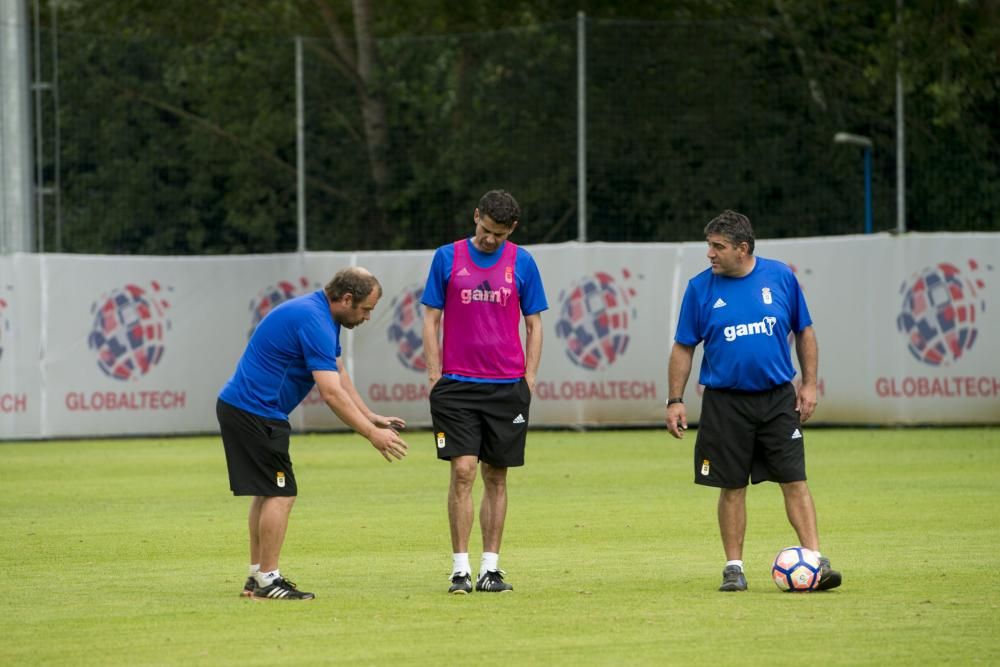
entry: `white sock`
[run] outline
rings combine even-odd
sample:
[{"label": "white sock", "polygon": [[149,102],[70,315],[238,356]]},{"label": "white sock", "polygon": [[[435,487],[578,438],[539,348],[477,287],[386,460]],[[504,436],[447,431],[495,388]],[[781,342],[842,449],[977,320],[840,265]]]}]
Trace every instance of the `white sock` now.
[{"label": "white sock", "polygon": [[254,576],[257,581],[259,587],[266,587],[272,584],[277,579],[280,577],[280,573],[278,569],[268,572],[257,571]]},{"label": "white sock", "polygon": [[726,567],[733,565],[738,566],[741,572],[743,571],[743,561],[741,560],[728,560],[726,563]]},{"label": "white sock", "polygon": [[483,552],[481,560],[480,576],[488,571],[494,571],[498,570],[498,566],[499,554],[491,552]]},{"label": "white sock", "polygon": [[260,571],[260,565],[258,564],[252,564],[250,565],[249,566],[249,576],[253,576],[257,574],[256,573]]},{"label": "white sock", "polygon": [[471,567],[469,561],[469,556],[467,552],[465,553],[453,553],[453,567],[452,574],[458,574],[462,573],[467,574],[471,574]]}]

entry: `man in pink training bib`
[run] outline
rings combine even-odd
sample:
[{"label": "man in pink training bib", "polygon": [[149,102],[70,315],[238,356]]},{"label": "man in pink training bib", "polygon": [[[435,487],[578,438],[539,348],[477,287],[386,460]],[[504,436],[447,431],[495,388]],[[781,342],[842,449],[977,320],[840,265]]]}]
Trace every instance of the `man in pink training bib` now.
[{"label": "man in pink training bib", "polygon": [[[449,594],[467,594],[473,590],[468,548],[474,517],[472,489],[480,467],[485,489],[479,515],[484,550],[474,589],[483,592],[509,592],[513,588],[499,568],[499,554],[507,506],[507,469],[523,465],[531,396],[534,389],[542,345],[541,314],[548,306],[537,265],[529,252],[508,241],[520,218],[520,207],[512,195],[499,189],[485,193],[474,212],[475,235],[438,248],[435,252],[421,301],[424,307],[423,346],[431,386],[430,403],[437,457],[451,463],[448,509],[453,555]],[[523,314],[527,339],[522,347],[519,328]]]}]

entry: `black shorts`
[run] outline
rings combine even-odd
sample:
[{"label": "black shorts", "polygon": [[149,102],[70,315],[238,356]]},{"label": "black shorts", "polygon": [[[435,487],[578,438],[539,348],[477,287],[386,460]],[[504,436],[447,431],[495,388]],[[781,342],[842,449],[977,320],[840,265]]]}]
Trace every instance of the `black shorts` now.
[{"label": "black shorts", "polygon": [[531,396],[527,383],[524,379],[513,383],[479,383],[440,378],[430,393],[430,404],[437,458],[447,461],[456,456],[471,455],[494,467],[515,467],[523,465]]},{"label": "black shorts", "polygon": [[694,471],[696,484],[731,489],[746,487],[748,479],[754,484],[766,481],[782,483],[806,480],[804,440],[799,413],[795,410],[796,396],[794,387],[790,383],[762,392],[743,392],[705,389],[694,451]]},{"label": "black shorts", "polygon": [[285,496],[292,497],[297,495],[297,486],[289,453],[291,427],[287,421],[264,418],[218,400],[216,410],[225,452],[231,490],[236,496]]}]

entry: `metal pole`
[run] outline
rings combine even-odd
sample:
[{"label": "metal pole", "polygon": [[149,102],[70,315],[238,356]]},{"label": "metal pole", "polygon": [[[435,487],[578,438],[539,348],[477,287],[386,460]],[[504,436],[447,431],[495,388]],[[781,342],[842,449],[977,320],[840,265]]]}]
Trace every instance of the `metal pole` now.
[{"label": "metal pole", "polygon": [[296,130],[297,165],[296,169],[297,187],[297,250],[301,253],[306,251],[306,215],[305,182],[304,101],[304,87],[302,37],[296,36],[295,41]]},{"label": "metal pole", "polygon": [[55,221],[55,252],[62,252],[62,238],[63,224],[61,208],[61,129],[59,113],[60,105],[58,71],[59,60],[58,55],[58,3],[51,3],[50,8],[52,37],[52,94],[54,127],[53,150],[53,181]]},{"label": "metal pole", "polygon": [[34,95],[34,106],[35,166],[35,188],[36,210],[36,239],[37,243],[36,252],[45,252],[45,216],[44,199],[46,192],[43,181],[44,175],[43,153],[44,145],[44,134],[42,120],[42,91],[48,87],[41,80],[41,61],[39,0],[34,1],[34,48],[33,79],[32,88]]},{"label": "metal pole", "polygon": [[896,88],[896,152],[897,174],[897,233],[906,233],[906,205],[905,150],[905,120],[903,83],[901,71],[902,49],[902,36],[901,38],[903,0],[896,0],[896,26],[900,32],[897,41]]},{"label": "metal pole", "polygon": [[582,243],[587,242],[587,182],[586,157],[586,17],[584,12],[579,11],[577,15],[577,85],[578,89],[577,144],[578,163],[577,168],[578,194],[578,231],[577,240]]},{"label": "metal pole", "polygon": [[864,177],[865,199],[865,234],[872,234],[872,189],[871,185],[872,163],[872,151],[870,147],[863,150],[864,160]]},{"label": "metal pole", "polygon": [[28,45],[29,41],[27,8],[24,0],[0,0],[0,254],[34,251],[34,210],[32,184],[33,178],[32,131]]}]

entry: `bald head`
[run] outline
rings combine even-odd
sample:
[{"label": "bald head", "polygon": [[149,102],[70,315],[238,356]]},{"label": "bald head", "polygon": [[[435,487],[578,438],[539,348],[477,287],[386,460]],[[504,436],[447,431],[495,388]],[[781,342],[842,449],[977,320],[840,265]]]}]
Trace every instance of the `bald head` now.
[{"label": "bald head", "polygon": [[338,271],[324,289],[326,296],[331,303],[342,300],[345,295],[352,294],[354,303],[364,302],[375,291],[377,299],[382,297],[382,288],[379,282],[370,271],[362,267],[350,267]]}]

